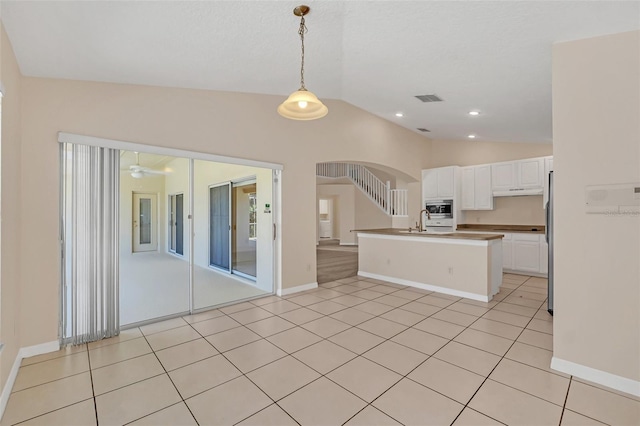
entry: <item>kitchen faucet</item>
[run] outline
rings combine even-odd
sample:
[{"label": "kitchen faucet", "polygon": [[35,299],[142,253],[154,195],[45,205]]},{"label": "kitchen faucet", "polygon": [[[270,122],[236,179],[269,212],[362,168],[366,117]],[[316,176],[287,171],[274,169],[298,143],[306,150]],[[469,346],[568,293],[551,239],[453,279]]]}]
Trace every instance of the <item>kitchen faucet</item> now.
[{"label": "kitchen faucet", "polygon": [[427,220],[431,220],[431,215],[428,209],[424,209],[420,211],[419,216],[419,226],[418,231],[421,232],[423,231],[423,217],[422,213],[425,212],[426,212],[427,216]]}]

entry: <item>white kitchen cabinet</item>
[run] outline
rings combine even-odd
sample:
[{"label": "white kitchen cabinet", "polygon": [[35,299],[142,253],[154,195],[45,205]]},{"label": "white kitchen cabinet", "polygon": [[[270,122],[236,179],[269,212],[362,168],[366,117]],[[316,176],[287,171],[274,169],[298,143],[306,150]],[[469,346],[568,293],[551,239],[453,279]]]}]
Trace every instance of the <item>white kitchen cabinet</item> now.
[{"label": "white kitchen cabinet", "polygon": [[465,167],[461,169],[461,210],[475,210],[476,205],[475,200],[475,167]]},{"label": "white kitchen cabinet", "polygon": [[516,187],[516,162],[507,162],[505,163],[497,163],[491,165],[491,178],[493,191],[507,191]]},{"label": "white kitchen cabinet", "polygon": [[540,235],[539,243],[540,257],[540,265],[539,272],[544,274],[548,274],[548,244],[546,241],[545,234]]},{"label": "white kitchen cabinet", "polygon": [[518,173],[518,188],[542,188],[544,180],[544,159],[540,158],[532,158],[534,159],[521,160],[517,162],[516,166]]},{"label": "white kitchen cabinet", "polygon": [[450,166],[441,168],[422,170],[422,191],[423,199],[453,199],[455,194],[455,175],[457,166]]},{"label": "white kitchen cabinet", "polygon": [[513,260],[512,251],[513,253],[512,246],[512,234],[504,234],[502,242],[503,254],[502,252],[503,258],[503,269],[513,270]]},{"label": "white kitchen cabinet", "polygon": [[461,210],[493,210],[493,197],[491,183],[491,165],[483,165],[481,166],[474,166],[462,168],[461,173],[462,186],[461,191]]},{"label": "white kitchen cabinet", "polygon": [[530,191],[525,195],[533,195],[531,191],[539,190],[539,194],[542,194],[544,183],[544,158],[534,158],[523,160],[491,164],[491,181],[492,189],[496,196],[516,195],[523,195],[526,191]]},{"label": "white kitchen cabinet", "polygon": [[513,269],[518,271],[539,273],[540,269],[540,243],[539,234],[513,234],[513,244],[512,248],[513,252]]},{"label": "white kitchen cabinet", "polygon": [[477,210],[493,210],[493,199],[491,179],[491,165],[475,166],[475,205]]},{"label": "white kitchen cabinet", "polygon": [[544,158],[544,180],[543,203],[543,208],[546,208],[546,205],[549,199],[549,172],[553,171],[553,157],[549,156]]}]

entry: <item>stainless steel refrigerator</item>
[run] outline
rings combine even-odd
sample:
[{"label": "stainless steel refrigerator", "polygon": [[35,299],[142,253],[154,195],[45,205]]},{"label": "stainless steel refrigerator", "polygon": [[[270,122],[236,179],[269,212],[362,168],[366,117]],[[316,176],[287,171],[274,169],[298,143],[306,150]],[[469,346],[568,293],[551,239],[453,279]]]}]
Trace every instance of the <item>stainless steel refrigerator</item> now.
[{"label": "stainless steel refrigerator", "polygon": [[554,231],[553,222],[554,195],[553,188],[553,170],[549,174],[548,200],[546,206],[546,220],[545,235],[548,246],[548,312],[553,316],[553,303],[554,299],[553,295],[554,287],[554,277],[553,246],[554,240],[553,235]]}]

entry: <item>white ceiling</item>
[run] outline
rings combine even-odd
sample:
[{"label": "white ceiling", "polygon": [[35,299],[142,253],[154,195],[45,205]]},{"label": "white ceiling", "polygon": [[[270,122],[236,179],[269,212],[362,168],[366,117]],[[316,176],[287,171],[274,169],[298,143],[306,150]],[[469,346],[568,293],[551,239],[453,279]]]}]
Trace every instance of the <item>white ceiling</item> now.
[{"label": "white ceiling", "polygon": [[[472,132],[482,141],[551,142],[551,55],[552,43],[640,29],[640,1],[323,1],[305,1],[312,8],[307,20],[305,82],[319,97],[343,100],[413,130],[420,126],[431,130],[428,137],[462,139]],[[285,95],[299,88],[300,43],[297,33],[299,21],[291,11],[303,1],[13,1],[1,0],[1,17],[13,46],[23,75],[30,76]],[[435,93],[445,100],[441,103],[422,103],[413,96]],[[472,108],[483,112],[478,118],[467,115]],[[393,116],[398,111],[405,112],[403,119]]]}]

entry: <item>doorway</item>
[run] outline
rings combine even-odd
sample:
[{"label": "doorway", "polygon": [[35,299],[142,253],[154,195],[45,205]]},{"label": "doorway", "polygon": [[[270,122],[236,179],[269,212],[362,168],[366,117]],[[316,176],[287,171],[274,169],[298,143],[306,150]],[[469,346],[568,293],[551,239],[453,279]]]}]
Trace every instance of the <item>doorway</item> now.
[{"label": "doorway", "polygon": [[143,252],[157,251],[158,247],[158,242],[157,233],[158,229],[157,218],[157,194],[145,193],[133,193],[132,226],[133,226],[132,237],[132,248],[134,253]]},{"label": "doorway", "polygon": [[184,194],[170,194],[168,202],[169,208],[169,252],[182,256],[184,253]]},{"label": "doorway", "polygon": [[258,226],[257,203],[257,187],[255,177],[243,180],[218,184],[209,186],[209,266],[255,281],[257,277],[257,244]]}]

